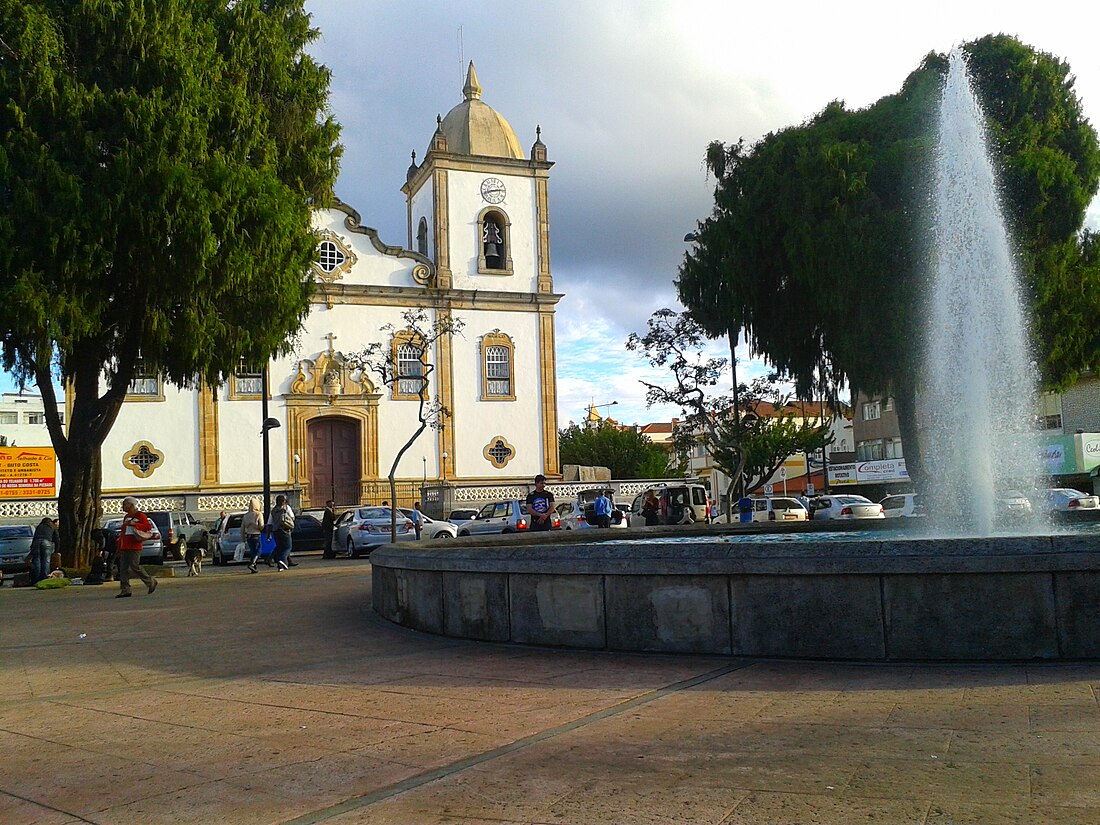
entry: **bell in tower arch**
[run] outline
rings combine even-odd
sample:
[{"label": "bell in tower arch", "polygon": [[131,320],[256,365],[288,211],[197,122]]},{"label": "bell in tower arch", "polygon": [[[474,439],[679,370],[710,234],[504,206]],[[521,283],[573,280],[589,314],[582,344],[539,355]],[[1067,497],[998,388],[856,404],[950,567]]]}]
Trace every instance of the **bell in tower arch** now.
[{"label": "bell in tower arch", "polygon": [[485,218],[482,231],[483,253],[487,267],[491,269],[503,269],[505,256],[503,237],[498,223],[491,218]]}]

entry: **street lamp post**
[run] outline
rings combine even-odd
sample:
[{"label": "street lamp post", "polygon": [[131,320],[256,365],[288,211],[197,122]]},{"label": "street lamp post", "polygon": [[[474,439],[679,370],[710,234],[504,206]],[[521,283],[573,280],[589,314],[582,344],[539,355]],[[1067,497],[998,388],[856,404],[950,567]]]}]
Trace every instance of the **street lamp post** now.
[{"label": "street lamp post", "polygon": [[613,406],[619,403],[616,399],[616,401],[609,402],[602,404],[597,405],[593,403],[589,405],[586,409],[590,417],[598,409],[604,407],[608,407]]},{"label": "street lamp post", "polygon": [[442,481],[445,485],[446,481],[446,467],[448,454],[445,450],[441,455],[442,461]]},{"label": "street lamp post", "polygon": [[269,431],[281,426],[278,420],[269,416],[268,394],[269,382],[268,367],[266,362],[261,373],[262,379],[261,393],[262,439],[262,456],[264,519],[266,523],[270,515],[270,489],[271,485],[270,474],[270,462]]}]

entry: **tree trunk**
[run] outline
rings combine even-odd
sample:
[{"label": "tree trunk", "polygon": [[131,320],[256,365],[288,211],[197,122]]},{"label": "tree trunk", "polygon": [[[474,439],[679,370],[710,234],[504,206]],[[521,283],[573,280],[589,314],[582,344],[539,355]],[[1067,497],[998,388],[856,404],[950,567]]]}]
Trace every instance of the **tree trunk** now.
[{"label": "tree trunk", "polygon": [[93,550],[92,532],[96,527],[101,514],[100,499],[102,477],[101,468],[100,445],[87,449],[79,449],[84,443],[70,439],[69,449],[59,454],[61,474],[62,478],[58,495],[59,533],[63,566],[81,568],[90,566]]}]

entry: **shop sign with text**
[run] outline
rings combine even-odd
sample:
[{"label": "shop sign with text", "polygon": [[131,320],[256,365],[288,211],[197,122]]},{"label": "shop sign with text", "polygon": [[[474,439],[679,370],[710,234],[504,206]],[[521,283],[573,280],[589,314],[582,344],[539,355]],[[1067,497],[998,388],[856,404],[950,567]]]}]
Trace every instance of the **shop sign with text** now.
[{"label": "shop sign with text", "polygon": [[56,458],[54,449],[38,447],[30,448],[8,447],[0,447],[0,498],[51,497],[55,496],[56,474]]}]

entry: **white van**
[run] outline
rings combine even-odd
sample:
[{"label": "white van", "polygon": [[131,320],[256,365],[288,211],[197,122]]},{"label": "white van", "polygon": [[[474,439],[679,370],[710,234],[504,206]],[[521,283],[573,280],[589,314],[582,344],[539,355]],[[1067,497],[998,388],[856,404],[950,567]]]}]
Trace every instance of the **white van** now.
[{"label": "white van", "polygon": [[762,522],[809,521],[809,510],[799,501],[793,497],[773,496],[758,496],[752,497],[753,505],[753,522]]},{"label": "white van", "polygon": [[660,524],[669,524],[709,523],[709,502],[706,487],[698,483],[684,482],[671,482],[654,486],[638,495],[633,501],[630,512],[631,524],[645,524],[642,508],[647,493],[652,491],[658,499]]}]

